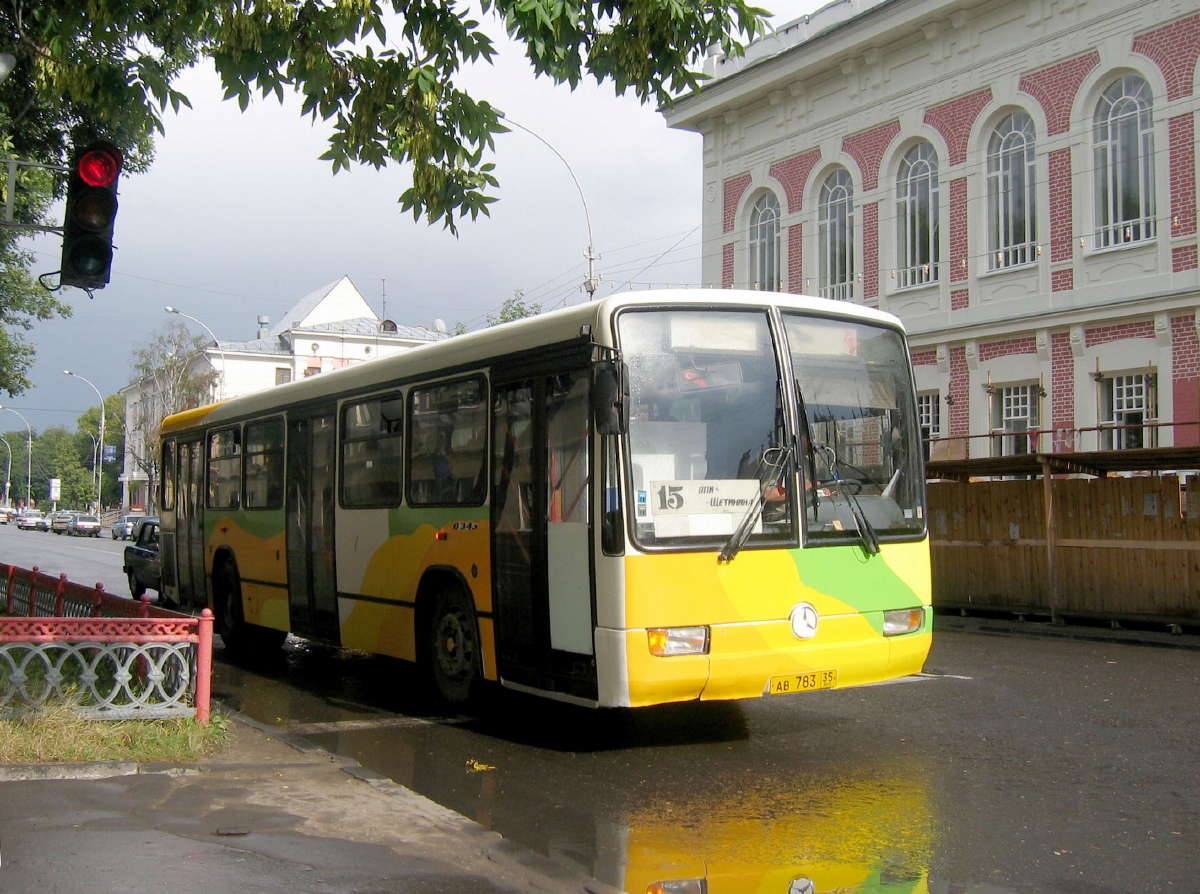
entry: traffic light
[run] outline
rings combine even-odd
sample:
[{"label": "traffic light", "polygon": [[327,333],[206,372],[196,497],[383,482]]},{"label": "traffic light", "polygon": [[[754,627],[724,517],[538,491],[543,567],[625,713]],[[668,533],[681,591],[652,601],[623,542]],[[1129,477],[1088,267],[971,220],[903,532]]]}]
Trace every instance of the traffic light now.
[{"label": "traffic light", "polygon": [[78,153],[72,165],[68,182],[60,275],[60,286],[74,286],[90,290],[102,288],[109,282],[112,255],[112,236],[117,207],[117,185],[123,161],[122,153],[116,146],[106,140],[97,140]]}]

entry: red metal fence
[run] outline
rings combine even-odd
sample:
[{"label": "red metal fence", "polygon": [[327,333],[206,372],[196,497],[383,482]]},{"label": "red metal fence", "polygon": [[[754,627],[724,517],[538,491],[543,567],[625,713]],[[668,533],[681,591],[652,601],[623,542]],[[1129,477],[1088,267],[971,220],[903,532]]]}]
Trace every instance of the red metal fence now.
[{"label": "red metal fence", "polygon": [[31,571],[0,562],[0,574],[4,581],[4,602],[7,616],[0,616],[0,650],[11,644],[26,644],[27,648],[43,647],[49,644],[63,644],[65,648],[92,645],[102,648],[115,645],[128,647],[126,657],[144,680],[148,676],[152,685],[128,690],[123,704],[141,708],[156,693],[163,694],[162,673],[151,652],[154,648],[179,648],[188,643],[195,652],[187,670],[195,719],[204,724],[210,719],[213,622],[212,612],[205,608],[198,618],[151,605],[146,597],[135,600],[106,593],[101,584],[89,587],[40,572],[36,565]]}]

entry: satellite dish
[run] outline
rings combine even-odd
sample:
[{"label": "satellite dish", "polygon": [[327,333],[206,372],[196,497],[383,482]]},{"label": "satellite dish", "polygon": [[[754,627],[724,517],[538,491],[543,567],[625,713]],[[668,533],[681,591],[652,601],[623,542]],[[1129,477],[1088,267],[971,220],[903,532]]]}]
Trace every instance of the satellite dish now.
[{"label": "satellite dish", "polygon": [[447,325],[445,321],[439,318],[433,321],[433,327],[436,332],[444,334],[448,332]]}]

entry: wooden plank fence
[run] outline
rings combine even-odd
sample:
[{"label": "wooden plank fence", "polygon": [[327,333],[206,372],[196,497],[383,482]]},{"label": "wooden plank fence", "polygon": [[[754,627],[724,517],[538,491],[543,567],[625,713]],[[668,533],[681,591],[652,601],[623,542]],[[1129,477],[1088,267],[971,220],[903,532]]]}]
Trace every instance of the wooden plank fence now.
[{"label": "wooden plank fence", "polygon": [[1001,611],[1033,615],[1068,616],[1182,625],[1200,624],[1200,477],[1157,476],[930,482],[928,486],[935,608]]}]

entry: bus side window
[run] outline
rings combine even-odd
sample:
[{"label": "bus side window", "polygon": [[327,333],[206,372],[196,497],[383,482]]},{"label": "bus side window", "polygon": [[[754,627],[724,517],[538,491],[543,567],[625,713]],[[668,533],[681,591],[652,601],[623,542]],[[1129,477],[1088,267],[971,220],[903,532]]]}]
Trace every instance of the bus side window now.
[{"label": "bus side window", "polygon": [[241,505],[241,480],[242,462],[240,432],[236,427],[212,432],[209,437],[208,490],[207,507],[211,509],[237,510]]},{"label": "bus side window", "polygon": [[281,417],[247,424],[245,428],[245,461],[244,506],[248,509],[260,509],[281,508],[283,500],[284,423]]},{"label": "bus side window", "polygon": [[487,414],[484,380],[478,377],[413,389],[410,397],[411,431],[409,463],[408,500],[413,505],[480,505],[486,496],[486,436]]},{"label": "bus side window", "polygon": [[402,397],[399,393],[347,405],[342,410],[342,466],[341,503],[348,508],[396,508],[401,503],[401,473],[403,442]]}]

